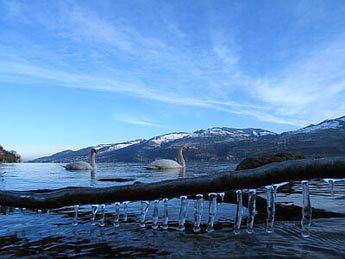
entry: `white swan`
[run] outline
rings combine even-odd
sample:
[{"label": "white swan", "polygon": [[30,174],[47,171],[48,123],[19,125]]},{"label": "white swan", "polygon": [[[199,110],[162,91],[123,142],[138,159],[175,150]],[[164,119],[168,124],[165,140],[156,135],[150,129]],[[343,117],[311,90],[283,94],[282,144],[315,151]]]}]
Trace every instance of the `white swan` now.
[{"label": "white swan", "polygon": [[92,148],[91,151],[90,162],[91,164],[88,163],[83,161],[79,161],[70,163],[64,166],[65,169],[68,170],[74,171],[75,170],[89,170],[94,171],[96,170],[95,155],[97,153],[96,149]]},{"label": "white swan", "polygon": [[178,159],[179,163],[176,162],[176,161],[168,159],[162,159],[156,160],[149,164],[146,168],[146,169],[151,170],[159,170],[170,169],[181,168],[185,168],[185,161],[183,155],[183,151],[185,150],[189,150],[189,146],[185,145],[183,145],[179,148],[178,153]]}]

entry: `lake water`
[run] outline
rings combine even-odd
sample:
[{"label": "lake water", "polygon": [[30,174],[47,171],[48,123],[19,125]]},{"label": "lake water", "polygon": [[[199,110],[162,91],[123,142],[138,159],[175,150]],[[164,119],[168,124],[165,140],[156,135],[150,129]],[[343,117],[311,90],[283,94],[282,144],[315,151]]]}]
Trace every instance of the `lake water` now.
[{"label": "lake water", "polygon": [[[179,216],[180,202],[178,198],[169,200],[169,230],[164,230],[160,227],[156,230],[152,229],[153,202],[151,202],[146,216],[146,227],[141,227],[138,221],[140,212],[141,201],[128,203],[127,220],[125,220],[124,204],[120,204],[120,227],[114,227],[115,204],[107,204],[105,208],[104,227],[100,226],[102,219],[100,208],[93,221],[91,221],[92,216],[91,204],[80,206],[77,225],[72,225],[74,212],[73,206],[50,210],[35,211],[1,207],[0,222],[0,258],[94,258],[98,257],[159,258],[273,258],[281,257],[298,258],[345,258],[345,217],[313,219],[308,239],[301,236],[300,220],[290,219],[287,214],[284,221],[275,221],[273,233],[266,233],[266,224],[264,220],[255,221],[253,235],[246,232],[246,218],[248,213],[245,208],[240,233],[234,235],[233,228],[237,204],[225,203],[218,204],[215,220],[215,231],[209,233],[205,231],[208,220],[208,201],[204,200],[201,222],[202,232],[196,233],[192,231],[194,216],[194,200],[188,200],[186,214],[186,231],[180,231],[176,229]],[[120,183],[98,180],[106,178],[131,178],[144,183],[184,177],[196,177],[200,175],[213,174],[223,170],[234,170],[235,164],[203,163],[189,163],[184,176],[177,172],[157,172],[144,170],[144,164],[98,164],[98,171],[93,175],[87,172],[68,172],[59,164],[38,164],[23,163],[19,164],[0,164],[0,173],[7,172],[0,180],[0,190],[18,190],[51,189],[73,186],[98,187],[132,184],[134,182]],[[313,207],[335,212],[345,213],[345,181],[336,181],[332,192],[328,183],[322,180],[310,182],[311,203]],[[301,186],[298,182],[280,187],[277,192],[276,201],[282,203],[302,204]],[[159,225],[161,227],[163,204],[159,201]],[[258,195],[263,196],[263,190],[258,189]]]}]

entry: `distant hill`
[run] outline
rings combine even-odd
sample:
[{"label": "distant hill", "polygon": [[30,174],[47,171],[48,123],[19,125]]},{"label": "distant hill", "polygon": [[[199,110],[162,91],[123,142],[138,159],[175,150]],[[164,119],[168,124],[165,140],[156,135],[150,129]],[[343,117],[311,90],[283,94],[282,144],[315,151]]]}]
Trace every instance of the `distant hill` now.
[{"label": "distant hill", "polygon": [[155,159],[162,158],[177,159],[177,148],[182,144],[188,144],[191,148],[185,155],[186,161],[229,161],[238,162],[245,158],[273,154],[281,152],[289,152],[303,155],[307,157],[323,157],[341,155],[345,155],[345,116],[332,120],[327,120],[315,125],[310,125],[304,128],[294,131],[277,134],[268,130],[251,128],[245,129],[238,129],[223,127],[218,127],[199,130],[191,133],[183,132],[176,132],[154,137],[148,140],[135,140],[121,143],[111,144],[103,144],[93,147],[88,147],[75,151],[68,150],[49,156],[36,159],[30,162],[68,162],[78,160],[84,160],[89,161],[90,148],[95,148],[99,151],[96,157],[97,162],[149,162]]},{"label": "distant hill", "polygon": [[21,162],[21,156],[14,151],[6,151],[0,144],[0,163],[14,163]]}]

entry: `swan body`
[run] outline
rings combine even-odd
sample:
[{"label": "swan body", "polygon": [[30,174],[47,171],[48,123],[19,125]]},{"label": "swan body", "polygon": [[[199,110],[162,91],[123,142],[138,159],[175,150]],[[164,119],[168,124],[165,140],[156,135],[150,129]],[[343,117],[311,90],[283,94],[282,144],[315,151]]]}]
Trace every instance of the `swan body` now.
[{"label": "swan body", "polygon": [[185,168],[185,161],[183,155],[183,151],[185,150],[189,150],[189,148],[187,145],[183,145],[179,148],[178,153],[178,161],[180,162],[173,161],[175,160],[165,159],[159,159],[154,161],[147,166],[146,169],[151,170],[159,170],[170,169],[181,168]]},{"label": "swan body", "polygon": [[182,165],[173,160],[167,159],[158,159],[149,164],[149,166],[147,166],[147,169],[162,169],[182,168]]},{"label": "swan body", "polygon": [[67,170],[74,171],[82,170],[93,171],[96,169],[95,157],[96,152],[97,153],[96,149],[91,149],[90,162],[90,164],[86,162],[82,161],[73,162],[66,165],[63,167]]}]

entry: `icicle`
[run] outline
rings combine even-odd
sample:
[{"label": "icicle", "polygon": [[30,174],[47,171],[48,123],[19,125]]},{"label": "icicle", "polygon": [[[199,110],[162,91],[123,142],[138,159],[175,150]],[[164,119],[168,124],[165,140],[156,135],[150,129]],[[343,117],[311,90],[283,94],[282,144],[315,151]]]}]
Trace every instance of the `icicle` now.
[{"label": "icicle", "polygon": [[334,196],[334,186],[335,180],[334,179],[330,179],[327,178],[323,180],[326,181],[328,183],[331,193],[332,196]]},{"label": "icicle", "polygon": [[194,206],[194,225],[193,230],[195,233],[200,232],[201,228],[200,227],[202,214],[203,206],[203,195],[201,194],[197,194]]},{"label": "icicle", "polygon": [[309,237],[310,235],[310,229],[312,214],[312,209],[310,200],[309,189],[309,185],[307,180],[303,180],[302,182],[301,180],[302,186],[303,203],[302,218],[301,222],[302,230],[302,236],[305,237]]},{"label": "icicle", "polygon": [[121,203],[117,202],[113,205],[115,205],[114,222],[113,224],[115,227],[119,227],[120,225],[120,204]]},{"label": "icicle", "polygon": [[125,202],[123,202],[124,208],[124,214],[123,218],[124,216],[123,221],[126,222],[127,222],[128,218],[128,203],[130,202],[127,201]]},{"label": "icicle", "polygon": [[225,192],[221,192],[223,193],[218,193],[218,194],[220,197],[221,198],[221,202],[224,202]]},{"label": "icicle", "polygon": [[290,182],[281,182],[283,183],[274,184],[272,185],[274,190],[274,195],[276,195],[276,193],[279,187],[283,186],[289,183]]},{"label": "icicle", "polygon": [[105,204],[101,204],[100,206],[101,210],[101,217],[99,223],[99,224],[101,227],[105,226],[105,209],[106,205]]},{"label": "icicle", "polygon": [[163,200],[164,207],[163,208],[162,224],[162,229],[167,230],[168,228],[168,200],[169,199],[165,198]]},{"label": "icicle", "polygon": [[214,225],[215,216],[217,208],[217,194],[215,193],[210,193],[208,194],[209,198],[209,216],[208,225],[206,231],[209,232],[209,233],[214,231],[213,225]]},{"label": "icicle", "polygon": [[152,217],[152,229],[157,229],[158,227],[158,205],[159,201],[158,200],[154,200],[153,216]]},{"label": "icicle", "polygon": [[248,192],[248,210],[247,227],[247,233],[252,234],[254,231],[253,227],[254,223],[254,218],[256,214],[256,190],[254,189],[250,189]]},{"label": "icicle", "polygon": [[180,196],[181,203],[179,215],[178,225],[177,230],[182,231],[186,230],[185,229],[186,212],[187,206],[187,196]]},{"label": "icicle", "polygon": [[145,201],[141,201],[141,211],[139,220],[140,226],[140,227],[144,227],[146,226],[145,224],[145,220],[149,205],[149,202]]},{"label": "icicle", "polygon": [[91,204],[92,211],[91,224],[93,225],[97,224],[95,222],[96,215],[98,210],[99,205],[93,204],[92,206]]},{"label": "icicle", "polygon": [[74,205],[74,215],[72,225],[76,226],[77,224],[78,226],[78,215],[79,205]]},{"label": "icicle", "polygon": [[266,232],[268,233],[272,233],[274,229],[275,211],[275,192],[273,186],[269,186],[266,192],[267,194],[267,211],[266,228]]},{"label": "icicle", "polygon": [[237,200],[236,215],[234,225],[234,234],[236,234],[236,235],[240,233],[241,224],[243,212],[243,201],[242,192],[241,190],[237,190],[236,192]]}]

